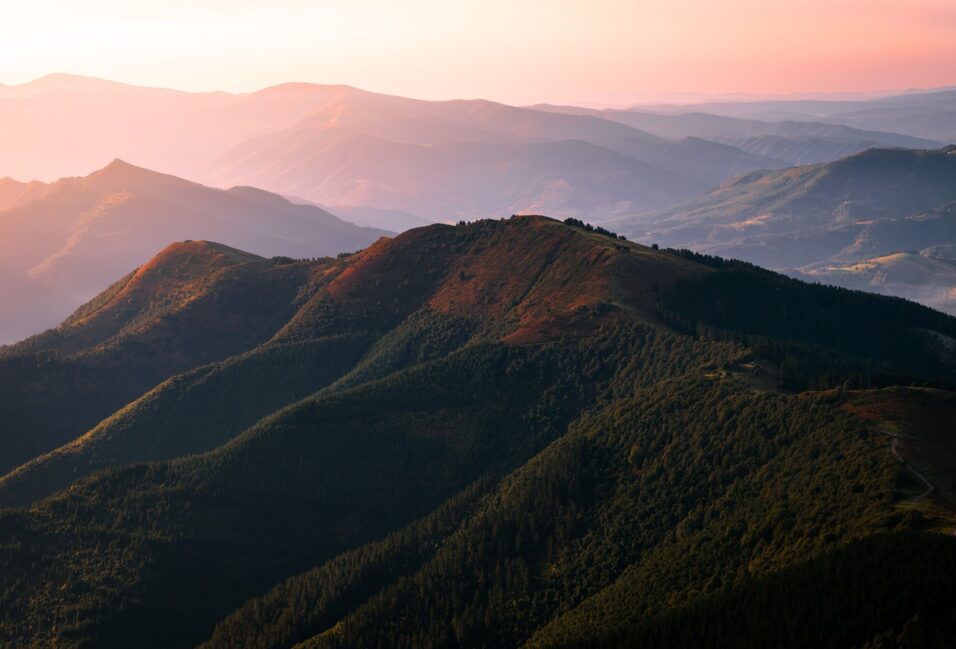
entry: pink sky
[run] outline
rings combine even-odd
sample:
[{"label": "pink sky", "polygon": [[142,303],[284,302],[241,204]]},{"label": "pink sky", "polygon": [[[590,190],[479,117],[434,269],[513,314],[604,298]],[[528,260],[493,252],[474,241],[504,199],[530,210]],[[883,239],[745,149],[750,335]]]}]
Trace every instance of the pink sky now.
[{"label": "pink sky", "polygon": [[772,94],[888,90],[956,84],[956,2],[952,0],[598,0],[579,1],[553,0],[35,0],[7,4],[0,19],[0,82],[13,85],[53,72],[67,72],[140,84],[199,90],[249,91],[289,80],[348,84],[382,92],[425,98],[484,97],[517,104],[541,102],[621,105],[682,92]]}]

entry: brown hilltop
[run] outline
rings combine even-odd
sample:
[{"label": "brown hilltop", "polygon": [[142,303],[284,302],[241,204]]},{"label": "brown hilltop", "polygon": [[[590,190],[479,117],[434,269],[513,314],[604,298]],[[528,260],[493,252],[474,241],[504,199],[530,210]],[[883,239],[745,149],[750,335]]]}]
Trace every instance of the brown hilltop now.
[{"label": "brown hilltop", "polygon": [[[300,338],[331,333],[327,327],[387,325],[418,309],[470,320],[512,342],[537,340],[559,334],[580,315],[604,304],[611,311],[656,321],[657,292],[682,277],[707,272],[706,268],[667,253],[564,224],[544,216],[517,216],[505,221],[486,220],[459,227],[437,225],[411,230],[392,239],[382,239],[367,249],[341,261],[338,267],[324,268],[315,275],[316,293],[278,337]],[[331,310],[349,316],[332,320],[318,315]]]},{"label": "brown hilltop", "polygon": [[[609,320],[634,317],[656,324],[657,293],[679,278],[711,271],[685,259],[536,215],[485,221],[460,226],[435,225],[412,230],[394,238],[382,238],[358,254],[314,261],[269,260],[216,243],[196,241],[173,244],[74,313],[60,327],[8,349],[0,359],[19,380],[0,384],[0,405],[8,415],[14,441],[0,457],[0,473],[35,455],[47,452],[90,430],[96,423],[170,376],[259,348],[267,340],[273,346],[340,336],[361,336],[373,341],[396,331],[412,316],[434,323],[453,322],[471,338],[522,344],[589,335]],[[53,416],[46,406],[61,393],[70,394],[70,417]],[[56,359],[38,364],[32,357]]]}]

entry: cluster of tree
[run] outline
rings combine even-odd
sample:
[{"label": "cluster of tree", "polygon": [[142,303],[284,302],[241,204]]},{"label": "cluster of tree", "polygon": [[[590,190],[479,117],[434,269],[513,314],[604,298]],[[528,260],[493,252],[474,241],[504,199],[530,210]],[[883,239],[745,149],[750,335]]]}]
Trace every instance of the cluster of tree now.
[{"label": "cluster of tree", "polygon": [[600,226],[594,226],[579,219],[573,218],[568,218],[563,221],[566,225],[568,225],[582,229],[588,232],[593,232],[621,240],[627,240],[624,235],[618,235],[618,234]]},{"label": "cluster of tree", "polygon": [[952,646],[956,633],[956,582],[951,578],[956,570],[956,539],[940,535],[898,533],[877,535],[855,541],[766,576],[748,576],[734,586],[627,627],[598,631],[592,636],[556,645],[563,647],[646,647],[650,649],[676,647],[712,647],[716,649],[762,649],[766,647],[802,647],[888,649],[944,649]]},{"label": "cluster of tree", "polygon": [[930,381],[949,386],[953,385],[952,360],[933,344],[929,331],[956,338],[956,320],[939,312],[905,300],[833,287],[809,284],[741,262],[729,261],[679,250],[675,253],[713,267],[718,271],[679,282],[661,294],[659,313],[664,320],[685,333],[733,340],[755,348],[784,366],[786,385],[797,389],[825,387],[849,381],[860,387]]},{"label": "cluster of tree", "polygon": [[[114,470],[75,484],[68,499],[44,503],[50,515],[24,519],[18,514],[3,515],[5,559],[0,571],[9,579],[5,638],[24,633],[23,621],[39,618],[64,641],[80,642],[90,632],[103,641],[125,642],[147,631],[157,638],[202,638],[215,622],[248,597],[316,559],[368,541],[423,515],[482,475],[507,473],[559,436],[622,370],[629,376],[642,373],[633,353],[641,351],[649,362],[643,372],[671,374],[713,362],[693,352],[726,349],[726,344],[691,346],[684,361],[676,354],[673,363],[661,362],[660,354],[675,342],[639,326],[632,330],[608,330],[596,344],[554,344],[536,348],[475,344],[447,356],[357,386],[328,391],[274,414],[207,456],[177,462]],[[216,398],[201,382],[171,391],[166,399],[184,402],[183,414],[196,414],[196,426],[168,419],[164,407],[146,407],[135,424],[145,431],[152,413],[160,445],[181,437],[163,431],[177,427],[211,436],[228,429],[228,421],[250,416],[243,406],[234,415],[217,408],[202,413],[201,402]],[[227,401],[259,400],[257,382],[241,383],[227,371],[211,377]],[[114,590],[129,574],[140,574],[135,594]],[[70,575],[74,589],[58,587],[51,571]],[[187,594],[206,605],[173,611]],[[133,545],[120,542],[131,533],[139,540]],[[269,367],[261,366],[254,372],[263,379]]]},{"label": "cluster of tree", "polygon": [[[744,395],[726,380],[689,378],[659,382],[626,400],[615,400],[577,422],[569,433],[503,480],[468,514],[442,530],[442,540],[422,548],[414,561],[394,560],[389,571],[343,613],[341,600],[327,595],[341,590],[329,576],[344,557],[287,581],[263,597],[248,602],[219,626],[206,647],[280,647],[289,638],[317,647],[495,646],[546,645],[592,637],[606,630],[660,614],[683,601],[688,603],[833,549],[848,540],[898,526],[920,526],[920,518],[902,519],[892,508],[894,461],[870,430],[826,399],[767,394]],[[367,550],[373,556],[406,556],[402,538],[425,538],[431,528],[427,519]]]}]

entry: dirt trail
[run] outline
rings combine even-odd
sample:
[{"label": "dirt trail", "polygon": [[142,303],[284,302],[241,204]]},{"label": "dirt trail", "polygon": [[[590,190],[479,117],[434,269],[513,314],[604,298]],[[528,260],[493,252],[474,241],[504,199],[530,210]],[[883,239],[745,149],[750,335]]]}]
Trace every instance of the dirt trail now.
[{"label": "dirt trail", "polygon": [[[935,491],[936,487],[921,473],[910,464],[906,460],[898,451],[899,437],[893,433],[888,433],[892,438],[891,451],[896,458],[903,464],[905,468],[921,482],[925,485],[926,491],[911,499],[910,502],[917,502],[928,496]],[[953,534],[956,535],[956,530]]]}]

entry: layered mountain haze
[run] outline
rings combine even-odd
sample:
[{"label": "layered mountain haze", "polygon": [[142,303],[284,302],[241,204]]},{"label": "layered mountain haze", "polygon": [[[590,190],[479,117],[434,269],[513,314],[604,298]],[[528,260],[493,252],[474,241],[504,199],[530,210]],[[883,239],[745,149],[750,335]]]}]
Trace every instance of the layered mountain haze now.
[{"label": "layered mountain haze", "polygon": [[[717,176],[720,181],[736,170],[749,171],[768,162],[733,149],[713,146],[707,155],[721,164],[701,163],[696,150],[608,120],[587,116],[553,114],[483,101],[427,102],[352,90],[307,118],[271,135],[249,141],[226,153],[217,163],[212,181],[221,184],[252,184],[329,205],[398,209],[436,220],[528,211],[545,211],[566,216],[637,213],[699,193]],[[569,166],[568,155],[580,160]]]},{"label": "layered mountain haze", "polygon": [[[134,166],[118,160],[87,177],[63,179],[49,185],[5,183],[8,208],[0,210],[0,258],[9,269],[11,281],[33,281],[43,286],[34,296],[24,289],[18,299],[3,300],[0,324],[0,342],[11,342],[29,333],[37,333],[63,319],[72,310],[148,259],[160,247],[185,238],[213,239],[267,256],[315,257],[362,249],[385,232],[351,225],[314,206],[296,205],[278,196],[250,188],[218,190]],[[62,296],[51,310],[46,292]],[[25,332],[23,320],[30,322]]]},{"label": "layered mountain haze", "polygon": [[728,145],[764,159],[766,168],[826,162],[874,147],[932,148],[944,141],[903,135],[893,131],[861,130],[847,126],[819,122],[808,116],[808,121],[766,121],[710,114],[698,111],[673,113],[626,110],[598,110],[542,105],[534,108],[565,114],[578,114],[595,116],[624,124],[658,136],[672,139],[699,138]]},{"label": "layered mountain haze", "polygon": [[573,140],[527,144],[454,143],[434,146],[393,142],[334,128],[296,130],[250,144],[223,161],[221,178],[233,182],[276,188],[284,194],[300,196],[320,204],[368,206],[379,210],[393,208],[433,220],[468,219],[492,214],[505,215],[528,211],[545,211],[575,217],[596,213],[606,215],[633,214],[672,204],[681,197],[701,193],[708,185],[589,142]]},{"label": "layered mountain haze", "polygon": [[224,150],[241,142],[291,124],[311,113],[345,88],[336,86],[282,86],[242,96],[219,92],[190,93],[158,88],[148,88],[72,75],[56,74],[0,91],[0,132],[5,143],[0,174],[21,179],[51,180],[85,173],[118,157],[144,166],[199,180],[209,171],[209,164]]},{"label": "layered mountain haze", "polygon": [[677,114],[695,113],[773,122],[790,121],[802,121],[821,122],[886,133],[892,133],[950,144],[956,141],[956,89],[946,88],[937,90],[897,93],[865,100],[762,100],[718,103],[704,102],[689,106],[667,106],[637,107],[632,111]]},{"label": "layered mountain haze", "polygon": [[692,113],[676,114],[545,106],[521,108],[483,100],[426,101],[374,93],[340,85],[284,84],[248,94],[192,93],[132,86],[66,75],[51,75],[35,82],[5,89],[0,95],[0,136],[6,144],[0,155],[0,176],[46,180],[85,172],[117,157],[215,186],[252,185],[276,193],[363,213],[363,223],[395,232],[410,224],[401,212],[421,220],[442,222],[533,211],[598,221],[631,216],[679,204],[730,178],[753,171],[830,160],[874,146],[930,148],[940,145],[937,140],[821,122],[817,119],[783,122]]},{"label": "layered mountain haze", "polygon": [[[858,646],[916,622],[929,637],[946,638],[956,594],[944,576],[956,560],[956,542],[936,532],[951,525],[949,492],[923,485],[952,475],[953,444],[945,424],[954,413],[956,319],[910,302],[799,282],[743,263],[636,245],[581,223],[530,216],[415,229],[349,256],[311,261],[269,260],[210,242],[177,243],[75,313],[58,329],[10,348],[2,356],[3,409],[35,407],[3,430],[7,473],[0,480],[0,503],[24,509],[0,512],[0,639],[11,645],[186,647],[501,646],[586,646],[607,636],[654,638],[661,647],[704,636],[716,620],[752,609],[765,591],[803,603],[802,624],[787,635],[791,646]],[[748,628],[749,647],[780,645],[777,624]],[[10,453],[22,439],[47,442],[22,461]],[[39,434],[38,421],[54,410],[57,427]]]},{"label": "layered mountain haze", "polygon": [[948,313],[956,313],[956,258],[950,250],[946,256],[941,256],[930,248],[920,252],[897,252],[842,265],[818,264],[803,268],[800,272],[808,281],[814,281],[890,295],[901,295]]},{"label": "layered mountain haze", "polygon": [[0,268],[0,293],[3,297],[0,307],[0,345],[23,339],[44,329],[63,318],[64,312],[68,313],[73,300],[20,270]]},{"label": "layered mountain haze", "polygon": [[39,181],[34,181],[26,183],[17,181],[10,178],[0,178],[0,211],[20,205],[31,201],[43,195],[49,188],[47,184]]},{"label": "layered mountain haze", "polygon": [[[939,258],[953,259],[950,248],[956,241],[956,210],[956,149],[948,147],[935,150],[874,149],[831,163],[749,174],[716,188],[703,197],[666,211],[611,225],[641,241],[657,241],[668,246],[689,247],[709,253],[739,258],[771,268],[801,272],[807,277],[854,288],[864,288],[906,296],[937,308],[952,309],[950,291],[955,288],[947,264]],[[893,254],[926,251],[925,255],[907,257],[923,269],[915,274],[912,265],[896,263],[905,258]]]}]

